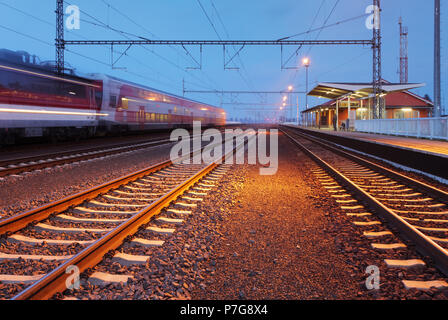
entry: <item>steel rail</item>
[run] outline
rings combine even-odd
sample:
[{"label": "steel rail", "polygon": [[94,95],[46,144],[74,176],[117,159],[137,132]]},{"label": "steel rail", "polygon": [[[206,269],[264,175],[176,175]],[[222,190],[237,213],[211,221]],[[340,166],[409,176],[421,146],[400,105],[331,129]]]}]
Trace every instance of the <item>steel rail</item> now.
[{"label": "steel rail", "polygon": [[[39,163],[20,165],[15,167],[0,169],[0,177],[36,170],[79,161],[93,159],[105,156],[147,148],[151,146],[155,146],[172,143],[176,142],[166,138],[161,139],[156,139],[146,142],[136,142],[129,146],[129,143],[125,143],[113,146],[100,148],[93,148],[63,152],[55,154],[40,155],[35,157],[15,159],[0,161],[0,166],[4,166],[10,164],[38,161],[47,159],[44,157],[54,158],[72,155],[74,156],[64,159],[55,159],[46,161]],[[87,152],[96,152],[93,154],[82,155],[79,153],[85,153]],[[199,136],[192,136],[191,139],[194,139]]]},{"label": "steel rail", "polygon": [[[174,163],[170,160],[166,160],[146,168],[118,178],[113,180],[72,195],[66,197],[37,208],[21,213],[0,221],[0,236],[14,232],[15,232],[27,226],[28,224],[46,219],[52,214],[59,213],[69,208],[83,203],[84,201],[89,200],[118,187],[160,170]],[[175,160],[183,159],[192,155],[203,149],[202,147],[198,150],[194,150],[188,155],[181,157]]]},{"label": "steel rail", "polygon": [[[124,152],[126,152],[146,148],[150,146],[162,145],[170,142],[170,139],[162,139],[151,142],[143,142],[129,146],[120,146],[107,148],[106,150],[92,149],[69,152],[65,152],[60,154],[51,155],[50,157],[56,157],[67,156],[71,154],[74,156],[63,159],[55,159],[39,163],[21,165],[14,167],[0,169],[0,177],[36,170],[79,161],[92,159]],[[42,157],[37,156],[32,158],[28,158],[21,162],[28,162],[44,160]],[[86,152],[96,152],[92,154],[78,154]],[[15,159],[13,160],[16,164],[20,159]],[[7,164],[7,161],[3,162]]]},{"label": "steel rail", "polygon": [[349,190],[361,201],[369,205],[374,211],[376,213],[394,226],[395,226],[401,235],[415,244],[418,251],[424,255],[430,256],[434,261],[437,268],[446,275],[448,276],[448,251],[435,242],[398,215],[392,210],[373,197],[335,168],[307,148],[284,130],[280,129],[286,136],[306,154],[342,185]]},{"label": "steel rail", "polygon": [[36,161],[43,160],[60,157],[73,155],[77,153],[97,152],[108,149],[118,148],[125,147],[131,145],[150,143],[162,142],[162,140],[166,140],[164,137],[159,139],[153,139],[145,141],[136,142],[132,142],[113,144],[108,146],[106,145],[101,147],[99,146],[95,147],[91,147],[83,149],[74,149],[69,151],[65,151],[52,153],[47,153],[29,157],[13,158],[8,159],[0,160],[0,167],[4,167],[12,164],[16,165],[17,164]]},{"label": "steel rail", "polygon": [[138,179],[142,177],[160,170],[172,164],[171,160],[167,160],[133,173],[89,189],[64,198],[32,210],[27,211],[22,213],[0,221],[0,235],[17,231],[25,227],[30,223],[43,220],[47,218],[52,214],[61,212],[73,206],[83,203],[84,201],[92,199],[103,193],[105,193],[111,190]]},{"label": "steel rail", "polygon": [[[77,266],[81,272],[93,267],[101,261],[106,253],[119,247],[127,237],[131,236],[137,232],[141,226],[147,223],[164,208],[168,206],[173,201],[218,166],[218,160],[206,166],[192,177],[181,183],[160,198],[141,210],[128,220],[123,223],[68,260],[48,274],[23,291],[16,295],[12,300],[42,300],[52,298],[55,293],[63,291],[67,289],[66,281],[72,275],[65,272],[69,266]],[[221,158],[221,162],[231,153],[242,146],[244,142],[239,145],[234,147],[230,152]]]},{"label": "steel rail", "polygon": [[387,176],[392,177],[399,180],[408,185],[410,185],[430,195],[434,198],[438,199],[442,201],[448,202],[448,192],[444,191],[440,189],[425,183],[412,178],[376,163],[372,162],[354,154],[350,152],[338,148],[336,143],[325,141],[323,139],[312,136],[305,133],[301,131],[297,131],[292,128],[289,128],[295,132],[293,133],[299,134],[305,138],[322,146],[329,149],[334,152],[340,155],[358,163],[359,164],[372,168],[377,171],[378,171]]}]

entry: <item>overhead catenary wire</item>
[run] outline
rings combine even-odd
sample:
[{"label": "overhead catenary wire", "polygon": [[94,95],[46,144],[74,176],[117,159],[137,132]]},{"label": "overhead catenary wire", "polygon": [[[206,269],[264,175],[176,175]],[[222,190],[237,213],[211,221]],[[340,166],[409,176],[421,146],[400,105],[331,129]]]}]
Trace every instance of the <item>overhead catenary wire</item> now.
[{"label": "overhead catenary wire", "polygon": [[[29,17],[47,25],[53,27],[54,25],[52,23],[34,15],[12,6],[3,2],[0,2],[0,5],[3,5],[13,10]],[[48,46],[53,46],[55,45],[46,41],[32,36],[7,27],[5,26],[1,26],[7,30],[28,38],[39,42],[44,44]],[[109,64],[94,58],[85,55],[70,49],[64,49],[70,53],[91,61],[105,66],[110,66]],[[123,71],[146,79],[155,82],[166,85],[172,85],[172,83],[163,82],[154,78],[143,76],[131,71]],[[160,75],[164,77],[171,81],[173,80],[163,74],[161,74],[154,69],[148,66],[142,62],[138,61],[139,64]],[[82,35],[77,32],[72,32],[71,30],[67,30],[71,34],[79,38],[86,39],[86,37]],[[122,54],[123,52],[118,51],[114,49],[114,53]],[[128,57],[132,59],[138,60],[129,56]]]},{"label": "overhead catenary wire", "polygon": [[278,39],[278,41],[282,41],[285,40],[302,35],[303,35],[326,29],[332,27],[340,25],[349,22],[357,20],[363,18],[367,17],[369,14],[363,14],[361,15],[355,16],[350,18],[341,20],[337,22],[327,25],[312,29],[299,33],[289,36]]},{"label": "overhead catenary wire", "polygon": [[[324,22],[322,25],[322,27],[326,26],[328,21],[335,11],[336,8],[340,1],[341,0],[336,0],[330,12],[324,21]],[[295,83],[298,72],[296,69],[292,78],[292,83]],[[319,37],[323,29],[321,28],[318,33],[314,39],[315,40],[317,40]],[[309,46],[306,56],[308,56],[310,53],[313,46]]]},{"label": "overhead catenary wire", "polygon": [[[316,13],[310,26],[308,30],[302,34],[306,34],[310,33],[323,7],[326,1],[327,0],[322,0],[317,12]],[[302,47],[303,46],[299,46],[295,52],[287,59],[284,65],[286,66],[291,59],[292,59],[294,55],[298,55],[298,53]],[[278,40],[279,41],[285,40],[289,38],[294,37],[292,36],[288,37],[285,37]]]},{"label": "overhead catenary wire", "polygon": [[[86,22],[115,32],[127,39],[132,39],[128,36],[137,37],[143,40],[148,40],[147,38],[136,35],[116,28],[112,27],[106,23],[95,17],[84,10],[80,10],[83,14],[97,22],[87,21],[89,20],[83,20]],[[186,70],[170,60],[163,56],[150,49],[145,46],[140,46],[149,52],[150,52],[162,60],[181,71],[201,82],[204,80],[199,78],[195,75],[190,73]],[[210,89],[216,89],[211,86],[202,85],[199,87],[206,87]],[[69,2],[64,0],[63,1],[69,5],[73,5]],[[115,7],[111,6],[112,9],[115,9]]]},{"label": "overhead catenary wire", "polygon": [[[154,38],[159,39],[159,37],[142,25],[138,23],[133,19],[132,19],[121,10],[118,9],[105,0],[102,0],[102,2],[114,11],[136,26],[140,28],[150,35],[150,36]],[[166,58],[162,56],[153,50],[150,49],[145,46],[142,46],[145,50],[150,52],[166,62],[192,77],[197,79],[197,80],[201,81],[201,80],[188,71]],[[201,72],[207,80],[212,87],[217,85],[202,69]],[[176,47],[169,45],[170,48],[177,52],[178,56],[179,56],[185,59],[185,56],[179,52],[179,51]],[[139,36],[133,35],[141,39],[148,39],[143,37]],[[201,87],[205,87],[202,84]],[[191,83],[197,85],[197,84],[190,82]],[[120,31],[119,29],[115,31]]]},{"label": "overhead catenary wire", "polygon": [[[222,40],[222,38],[215,26],[215,25],[208,14],[206,10],[202,4],[200,0],[197,0],[197,1],[203,12],[213,29],[219,40]],[[253,89],[249,82],[238,70],[238,73],[243,80],[250,89]],[[227,49],[225,49],[224,52],[224,54],[228,54]]]},{"label": "overhead catenary wire", "polygon": [[[246,78],[248,83],[248,85],[253,91],[253,83],[250,78],[247,74],[248,73],[242,58],[241,59],[240,53],[235,46],[232,46],[236,53],[236,56],[238,60],[241,65],[242,69],[246,74]],[[227,39],[231,39],[228,31],[213,1],[214,0],[210,0],[210,2],[216,14],[221,25],[222,26]]]}]

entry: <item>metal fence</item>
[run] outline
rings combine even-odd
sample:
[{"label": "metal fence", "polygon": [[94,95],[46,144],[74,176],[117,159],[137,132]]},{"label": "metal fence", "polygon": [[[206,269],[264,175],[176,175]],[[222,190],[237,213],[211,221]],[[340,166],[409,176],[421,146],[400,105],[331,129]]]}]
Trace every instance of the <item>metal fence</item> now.
[{"label": "metal fence", "polygon": [[355,120],[355,130],[361,132],[384,134],[413,137],[422,138],[435,139],[448,140],[448,117],[442,117],[438,118],[425,118],[403,119],[385,119],[363,120]]}]

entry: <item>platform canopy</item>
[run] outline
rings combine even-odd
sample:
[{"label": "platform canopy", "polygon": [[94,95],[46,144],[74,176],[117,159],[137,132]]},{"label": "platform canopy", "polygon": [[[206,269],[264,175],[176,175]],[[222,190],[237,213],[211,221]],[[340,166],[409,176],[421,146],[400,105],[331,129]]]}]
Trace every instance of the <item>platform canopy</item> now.
[{"label": "platform canopy", "polygon": [[[320,83],[307,94],[310,96],[314,96],[322,98],[331,99],[338,99],[350,96],[357,99],[367,98],[373,96],[373,87],[372,83],[353,83],[324,82]],[[382,86],[382,93],[386,94],[394,92],[399,92],[417,88],[425,86],[425,83],[408,83],[404,84],[383,82],[381,86]]]}]

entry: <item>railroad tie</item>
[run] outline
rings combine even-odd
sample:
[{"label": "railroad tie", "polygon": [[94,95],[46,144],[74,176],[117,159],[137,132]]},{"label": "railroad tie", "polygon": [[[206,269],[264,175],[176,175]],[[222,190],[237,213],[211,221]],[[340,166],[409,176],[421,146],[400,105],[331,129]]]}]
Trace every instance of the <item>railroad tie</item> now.
[{"label": "railroad tie", "polygon": [[129,242],[131,246],[135,246],[152,247],[159,247],[163,245],[165,241],[161,240],[151,240],[140,238],[136,238]]},{"label": "railroad tie", "polygon": [[366,212],[362,213],[346,213],[347,216],[361,217],[370,216],[373,214]]},{"label": "railroad tie", "polygon": [[346,210],[351,210],[364,209],[364,207],[360,205],[356,205],[358,206],[341,206],[341,209]]},{"label": "railroad tie", "polygon": [[377,225],[381,225],[381,222],[379,221],[355,221],[351,223],[355,224],[353,225],[360,226],[368,226]]},{"label": "railroad tie", "polygon": [[393,235],[393,233],[389,231],[382,231],[378,232],[364,232],[363,235],[368,238],[375,238],[380,237],[389,236]]},{"label": "railroad tie", "polygon": [[43,239],[37,239],[24,236],[23,235],[13,234],[7,238],[8,241],[13,242],[23,242],[32,245],[42,245],[44,242],[50,245],[70,245],[78,243],[79,244],[83,245],[87,245],[92,244],[95,240],[86,241],[76,240],[65,240]]},{"label": "railroad tie", "polygon": [[181,202],[176,202],[175,205],[176,206],[190,208],[198,207],[197,206],[197,204],[193,204]]},{"label": "railroad tie", "polygon": [[102,219],[84,218],[80,218],[63,214],[60,214],[53,219],[76,222],[89,223],[120,223],[124,221],[126,221],[126,219]]},{"label": "railroad tie", "polygon": [[0,274],[0,283],[11,284],[31,284],[37,281],[46,275],[14,275]]},{"label": "railroad tie", "polygon": [[149,256],[134,255],[123,253],[117,253],[113,256],[112,261],[114,262],[118,262],[120,265],[124,266],[139,265],[146,264],[149,258]]},{"label": "railroad tie", "polygon": [[172,224],[178,225],[183,223],[185,221],[182,219],[176,219],[163,217],[159,217],[155,219],[155,221],[163,223]]},{"label": "railroad tie", "polygon": [[[163,195],[163,193],[159,193],[137,192],[127,192],[119,190],[113,190],[114,193],[116,193],[128,196],[146,196],[159,197]],[[138,190],[139,190],[139,188],[135,188]]]},{"label": "railroad tie", "polygon": [[209,184],[201,183],[201,182],[197,184],[202,187],[210,188],[216,186],[213,184]]},{"label": "railroad tie", "polygon": [[16,254],[13,254],[1,253],[0,251],[0,261],[11,260],[18,260],[20,259],[25,260],[29,260],[56,261],[61,261],[66,260],[72,257],[72,255],[60,256],[37,255]]},{"label": "railroad tie", "polygon": [[95,272],[89,277],[88,282],[94,285],[101,286],[105,286],[111,284],[123,283],[127,283],[129,279],[133,279],[133,276],[129,275],[125,275],[113,274],[101,272]]},{"label": "railroad tie", "polygon": [[103,197],[114,200],[123,201],[142,201],[151,202],[157,200],[153,198],[137,198],[138,194],[132,194],[137,197],[133,198],[128,198],[130,197],[124,198],[108,195],[103,195]]},{"label": "railroad tie", "polygon": [[42,223],[39,223],[35,225],[35,229],[41,230],[60,233],[81,233],[85,232],[98,233],[104,233],[109,231],[112,229],[86,228],[81,228],[63,227],[59,227]]},{"label": "railroad tie", "polygon": [[150,226],[145,229],[145,230],[150,231],[154,233],[160,234],[169,235],[173,234],[175,231],[175,229],[171,228],[163,228],[152,226]]},{"label": "railroad tie", "polygon": [[107,215],[111,214],[130,215],[137,213],[139,211],[133,211],[125,210],[121,211],[111,210],[97,210],[89,208],[83,207],[75,207],[73,210],[74,213],[90,213]]},{"label": "railroad tie", "polygon": [[439,280],[427,281],[420,281],[406,280],[402,280],[402,282],[404,286],[407,290],[412,289],[416,289],[424,291],[430,290],[431,288],[435,288],[441,290],[447,289],[448,287],[448,283],[444,281]]},{"label": "railroad tie", "polygon": [[209,188],[205,188],[197,187],[193,187],[192,189],[200,191],[210,191],[213,189]]},{"label": "railroad tie", "polygon": [[190,201],[203,201],[203,199],[201,198],[192,197],[186,196],[182,196],[182,199]]},{"label": "railroad tie", "polygon": [[193,212],[192,211],[188,210],[182,210],[172,209],[168,209],[167,212],[176,214],[185,215],[189,215]]},{"label": "railroad tie", "polygon": [[419,259],[399,260],[390,259],[386,259],[384,260],[388,268],[402,268],[406,269],[410,268],[423,267],[426,265],[425,262]]},{"label": "railroad tie", "polygon": [[350,200],[336,200],[337,203],[347,204],[350,203],[357,203],[357,200],[353,199],[348,199]]},{"label": "railroad tie", "polygon": [[188,190],[187,194],[190,194],[198,196],[207,196],[207,193],[203,192],[189,191]]},{"label": "railroad tie", "polygon": [[90,200],[87,205],[90,207],[114,207],[133,208],[140,208],[145,207],[148,205],[129,204],[124,204],[108,203],[102,202],[95,200]]},{"label": "railroad tie", "polygon": [[390,250],[406,248],[406,245],[402,243],[393,243],[387,244],[377,243],[373,243],[371,244],[372,248],[382,250]]}]

